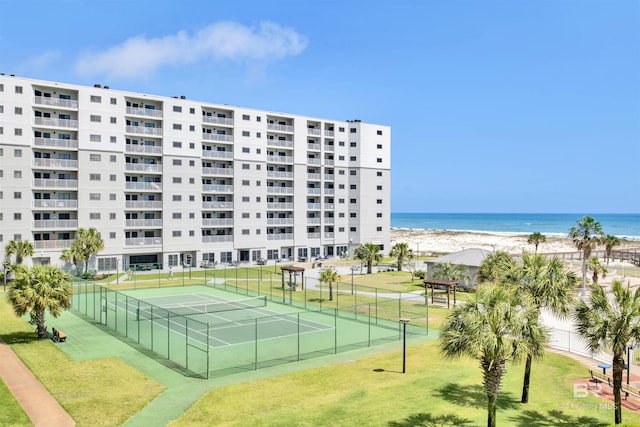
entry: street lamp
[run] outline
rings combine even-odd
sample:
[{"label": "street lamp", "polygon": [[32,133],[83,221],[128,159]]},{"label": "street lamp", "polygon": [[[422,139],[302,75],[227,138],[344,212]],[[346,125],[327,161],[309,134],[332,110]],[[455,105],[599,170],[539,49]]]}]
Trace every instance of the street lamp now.
[{"label": "street lamp", "polygon": [[403,375],[406,371],[406,324],[410,322],[410,318],[399,318],[399,321],[402,323],[403,327],[403,356],[402,371]]},{"label": "street lamp", "polygon": [[[629,345],[627,351],[628,349],[627,356],[627,385],[630,385],[630,375],[632,360],[632,356],[633,346]],[[625,391],[625,396],[628,398],[629,393]]]}]

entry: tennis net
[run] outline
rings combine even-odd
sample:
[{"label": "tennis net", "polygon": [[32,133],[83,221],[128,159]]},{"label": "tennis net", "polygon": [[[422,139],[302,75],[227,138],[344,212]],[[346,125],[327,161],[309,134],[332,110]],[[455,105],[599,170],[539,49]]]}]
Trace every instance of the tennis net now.
[{"label": "tennis net", "polygon": [[238,310],[244,310],[263,307],[267,305],[266,295],[238,300],[232,300],[228,301],[189,305],[185,304],[162,306],[136,307],[137,320],[151,320],[161,318],[196,315]]}]

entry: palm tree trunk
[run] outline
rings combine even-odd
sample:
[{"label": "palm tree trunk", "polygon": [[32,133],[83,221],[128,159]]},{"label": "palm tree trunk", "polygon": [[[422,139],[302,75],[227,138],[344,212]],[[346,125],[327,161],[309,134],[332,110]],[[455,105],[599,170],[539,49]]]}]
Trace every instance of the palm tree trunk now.
[{"label": "palm tree trunk", "polygon": [[333,299],[332,284],[330,281],[329,286],[329,301],[332,301]]},{"label": "palm tree trunk", "polygon": [[531,374],[532,358],[530,354],[528,354],[526,359],[524,376],[522,394],[521,399],[521,403],[528,403],[529,395],[530,378]]},{"label": "palm tree trunk", "polygon": [[48,335],[46,330],[45,321],[45,312],[44,310],[40,310],[35,313],[35,317],[37,328],[37,334],[38,338],[43,339],[48,338]]},{"label": "palm tree trunk", "polygon": [[586,254],[583,254],[582,265],[582,289],[581,293],[584,298],[586,295],[586,275],[587,271]]},{"label": "palm tree trunk", "polygon": [[496,414],[497,400],[500,388],[502,378],[506,371],[506,364],[504,360],[497,363],[487,360],[481,360],[481,366],[483,370],[483,381],[486,394],[488,399],[487,406],[488,415],[487,420],[487,427],[496,427]]},{"label": "palm tree trunk", "polygon": [[613,360],[613,382],[614,404],[614,412],[615,424],[619,424],[622,423],[621,402],[621,394],[624,359],[622,355],[614,355]]}]

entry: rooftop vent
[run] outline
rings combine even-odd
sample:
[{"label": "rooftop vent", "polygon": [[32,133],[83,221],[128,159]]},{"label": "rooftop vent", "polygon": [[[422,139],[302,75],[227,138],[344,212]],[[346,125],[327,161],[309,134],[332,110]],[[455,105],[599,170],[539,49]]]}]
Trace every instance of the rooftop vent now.
[{"label": "rooftop vent", "polygon": [[104,89],[109,89],[110,87],[106,85],[105,84]]},{"label": "rooftop vent", "polygon": [[94,88],[100,88],[102,87],[101,84],[96,83],[95,85],[94,83]]}]

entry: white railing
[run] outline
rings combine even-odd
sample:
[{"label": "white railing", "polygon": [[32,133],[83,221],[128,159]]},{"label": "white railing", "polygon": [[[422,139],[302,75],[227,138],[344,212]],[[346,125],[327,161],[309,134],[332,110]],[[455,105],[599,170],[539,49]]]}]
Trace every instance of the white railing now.
[{"label": "white railing", "polygon": [[76,160],[61,159],[39,158],[33,158],[33,166],[36,167],[54,168],[59,169],[78,169],[78,161]]},{"label": "white railing", "polygon": [[50,229],[57,228],[71,228],[76,229],[78,225],[78,220],[35,220],[33,223],[34,228],[39,229],[46,228]]},{"label": "white railing", "polygon": [[34,103],[40,105],[52,106],[65,108],[76,109],[78,108],[78,100],[66,99],[48,97],[38,96],[34,96]]},{"label": "white railing", "polygon": [[335,177],[334,174],[325,174],[324,177],[325,180],[330,181],[334,181]]},{"label": "white railing", "polygon": [[330,210],[334,209],[334,204],[331,204],[325,203],[324,206],[325,209],[332,209]]},{"label": "white railing", "polygon": [[291,225],[295,222],[293,218],[267,218],[267,224],[270,225]]},{"label": "white railing", "polygon": [[219,141],[226,142],[233,142],[234,140],[234,136],[229,134],[223,134],[207,133],[203,133],[202,135],[202,139],[205,140]]},{"label": "white railing", "polygon": [[308,150],[319,151],[321,150],[321,145],[319,144],[313,143],[309,143],[307,146],[307,148]]},{"label": "white railing", "polygon": [[325,232],[324,234],[324,238],[331,239],[335,238],[334,237],[334,233],[332,232]]},{"label": "white railing", "polygon": [[71,247],[75,240],[36,240],[34,243],[35,249],[63,249]]},{"label": "white railing", "polygon": [[162,171],[162,165],[158,164],[131,163],[125,163],[125,171],[136,171],[140,172],[161,173]]},{"label": "white railing", "polygon": [[125,201],[125,209],[162,209],[163,205],[163,201]]},{"label": "white railing", "polygon": [[139,116],[159,118],[163,116],[163,111],[158,109],[141,108],[131,107],[126,107],[126,115],[134,115]]},{"label": "white railing", "polygon": [[334,218],[326,217],[324,219],[324,223],[328,225],[334,224]]},{"label": "white railing", "polygon": [[226,193],[232,193],[233,191],[233,185],[211,184],[203,184],[202,187],[202,191],[205,192]]},{"label": "white railing", "polygon": [[279,131],[290,132],[294,132],[294,127],[289,125],[281,125],[272,123],[268,123],[267,128],[269,130]]},{"label": "white railing", "polygon": [[282,163],[293,163],[293,156],[279,156],[269,155],[271,156],[267,156],[267,162]]},{"label": "white railing", "polygon": [[313,135],[321,135],[321,131],[320,129],[312,128],[308,128],[308,134]]},{"label": "white railing", "polygon": [[317,210],[319,210],[321,207],[320,203],[308,203],[307,205],[308,209]]},{"label": "white railing", "polygon": [[334,161],[333,159],[325,159],[324,162],[325,165],[329,166],[333,166],[335,162]]},{"label": "white railing", "polygon": [[150,237],[146,238],[129,238],[125,239],[125,246],[155,246],[162,245],[162,237]]},{"label": "white railing", "polygon": [[50,138],[34,137],[34,145],[38,146],[42,146],[62,148],[69,148],[74,149],[78,148],[78,143],[77,139],[64,139]]},{"label": "white railing", "polygon": [[162,191],[162,183],[158,182],[126,182],[124,187],[128,190],[139,190],[158,191]]},{"label": "white railing", "polygon": [[317,158],[307,158],[307,164],[320,165],[321,163],[321,159]]},{"label": "white railing", "polygon": [[73,200],[69,199],[64,199],[60,200],[56,199],[36,199],[33,204],[34,208],[77,208],[78,200],[74,199]]},{"label": "white railing", "polygon": [[293,240],[293,233],[280,233],[276,234],[268,234],[267,236],[267,240]]},{"label": "white railing", "polygon": [[232,203],[234,202],[224,201],[204,201],[202,204],[203,209],[233,209],[234,204]]},{"label": "white railing", "polygon": [[327,151],[331,152],[335,151],[335,146],[332,144],[325,144],[324,147],[325,151]]},{"label": "white railing", "polygon": [[203,116],[203,122],[206,123],[220,124],[229,126],[233,126],[234,124],[234,119],[232,118],[228,118],[212,116]]},{"label": "white railing", "polygon": [[324,190],[324,194],[327,195],[334,195],[334,189],[325,188]]},{"label": "white railing", "polygon": [[232,226],[233,226],[234,222],[233,218],[203,218],[202,221],[202,226],[227,227]]},{"label": "white railing", "polygon": [[325,130],[324,132],[324,136],[327,137],[334,137],[334,131],[330,130]]},{"label": "white railing", "polygon": [[307,218],[307,224],[313,225],[317,225],[321,224],[321,218],[317,218],[316,217],[312,218]]},{"label": "white railing", "polygon": [[267,194],[292,194],[295,192],[294,191],[293,187],[280,187],[268,186],[267,189]]},{"label": "white railing", "polygon": [[202,236],[202,242],[205,243],[213,243],[228,242],[232,242],[233,240],[233,235],[214,235],[212,236]]},{"label": "white railing", "polygon": [[216,175],[229,176],[233,176],[234,172],[234,168],[221,168],[203,167],[202,170],[202,174],[205,175]]},{"label": "white railing", "polygon": [[34,187],[43,188],[52,188],[73,189],[77,189],[78,185],[78,181],[74,179],[34,179]]},{"label": "white railing", "polygon": [[126,133],[134,134],[147,135],[162,136],[163,132],[162,133],[162,128],[156,127],[134,126],[126,126]]},{"label": "white railing", "polygon": [[78,129],[78,120],[64,119],[58,119],[43,117],[35,117],[35,122],[34,120],[35,125],[46,126],[60,127],[65,128]]},{"label": "white railing", "polygon": [[268,203],[267,205],[267,209],[270,210],[293,210],[294,208],[294,204],[292,203]]},{"label": "white railing", "polygon": [[307,190],[307,194],[312,194],[316,195],[321,194],[322,190],[319,188],[309,188],[308,186]]},{"label": "white railing", "polygon": [[163,221],[162,219],[125,219],[125,227],[151,227],[155,228],[162,227]]},{"label": "white railing", "polygon": [[288,178],[292,179],[294,176],[293,172],[272,171],[267,171],[267,177],[272,178]]},{"label": "white railing", "polygon": [[308,180],[321,180],[321,174],[317,173],[308,173],[307,176]]},{"label": "white railing", "polygon": [[307,233],[307,238],[310,239],[320,239],[321,235],[321,233]]},{"label": "white railing", "polygon": [[233,158],[233,152],[231,151],[224,151],[206,150],[202,150],[202,156],[208,158],[216,158],[229,159]]},{"label": "white railing", "polygon": [[283,147],[287,148],[291,148],[295,145],[294,144],[292,140],[281,140],[267,138],[267,145],[270,146]]},{"label": "white railing", "polygon": [[162,154],[162,146],[146,145],[125,144],[125,152],[136,153],[158,154]]}]

